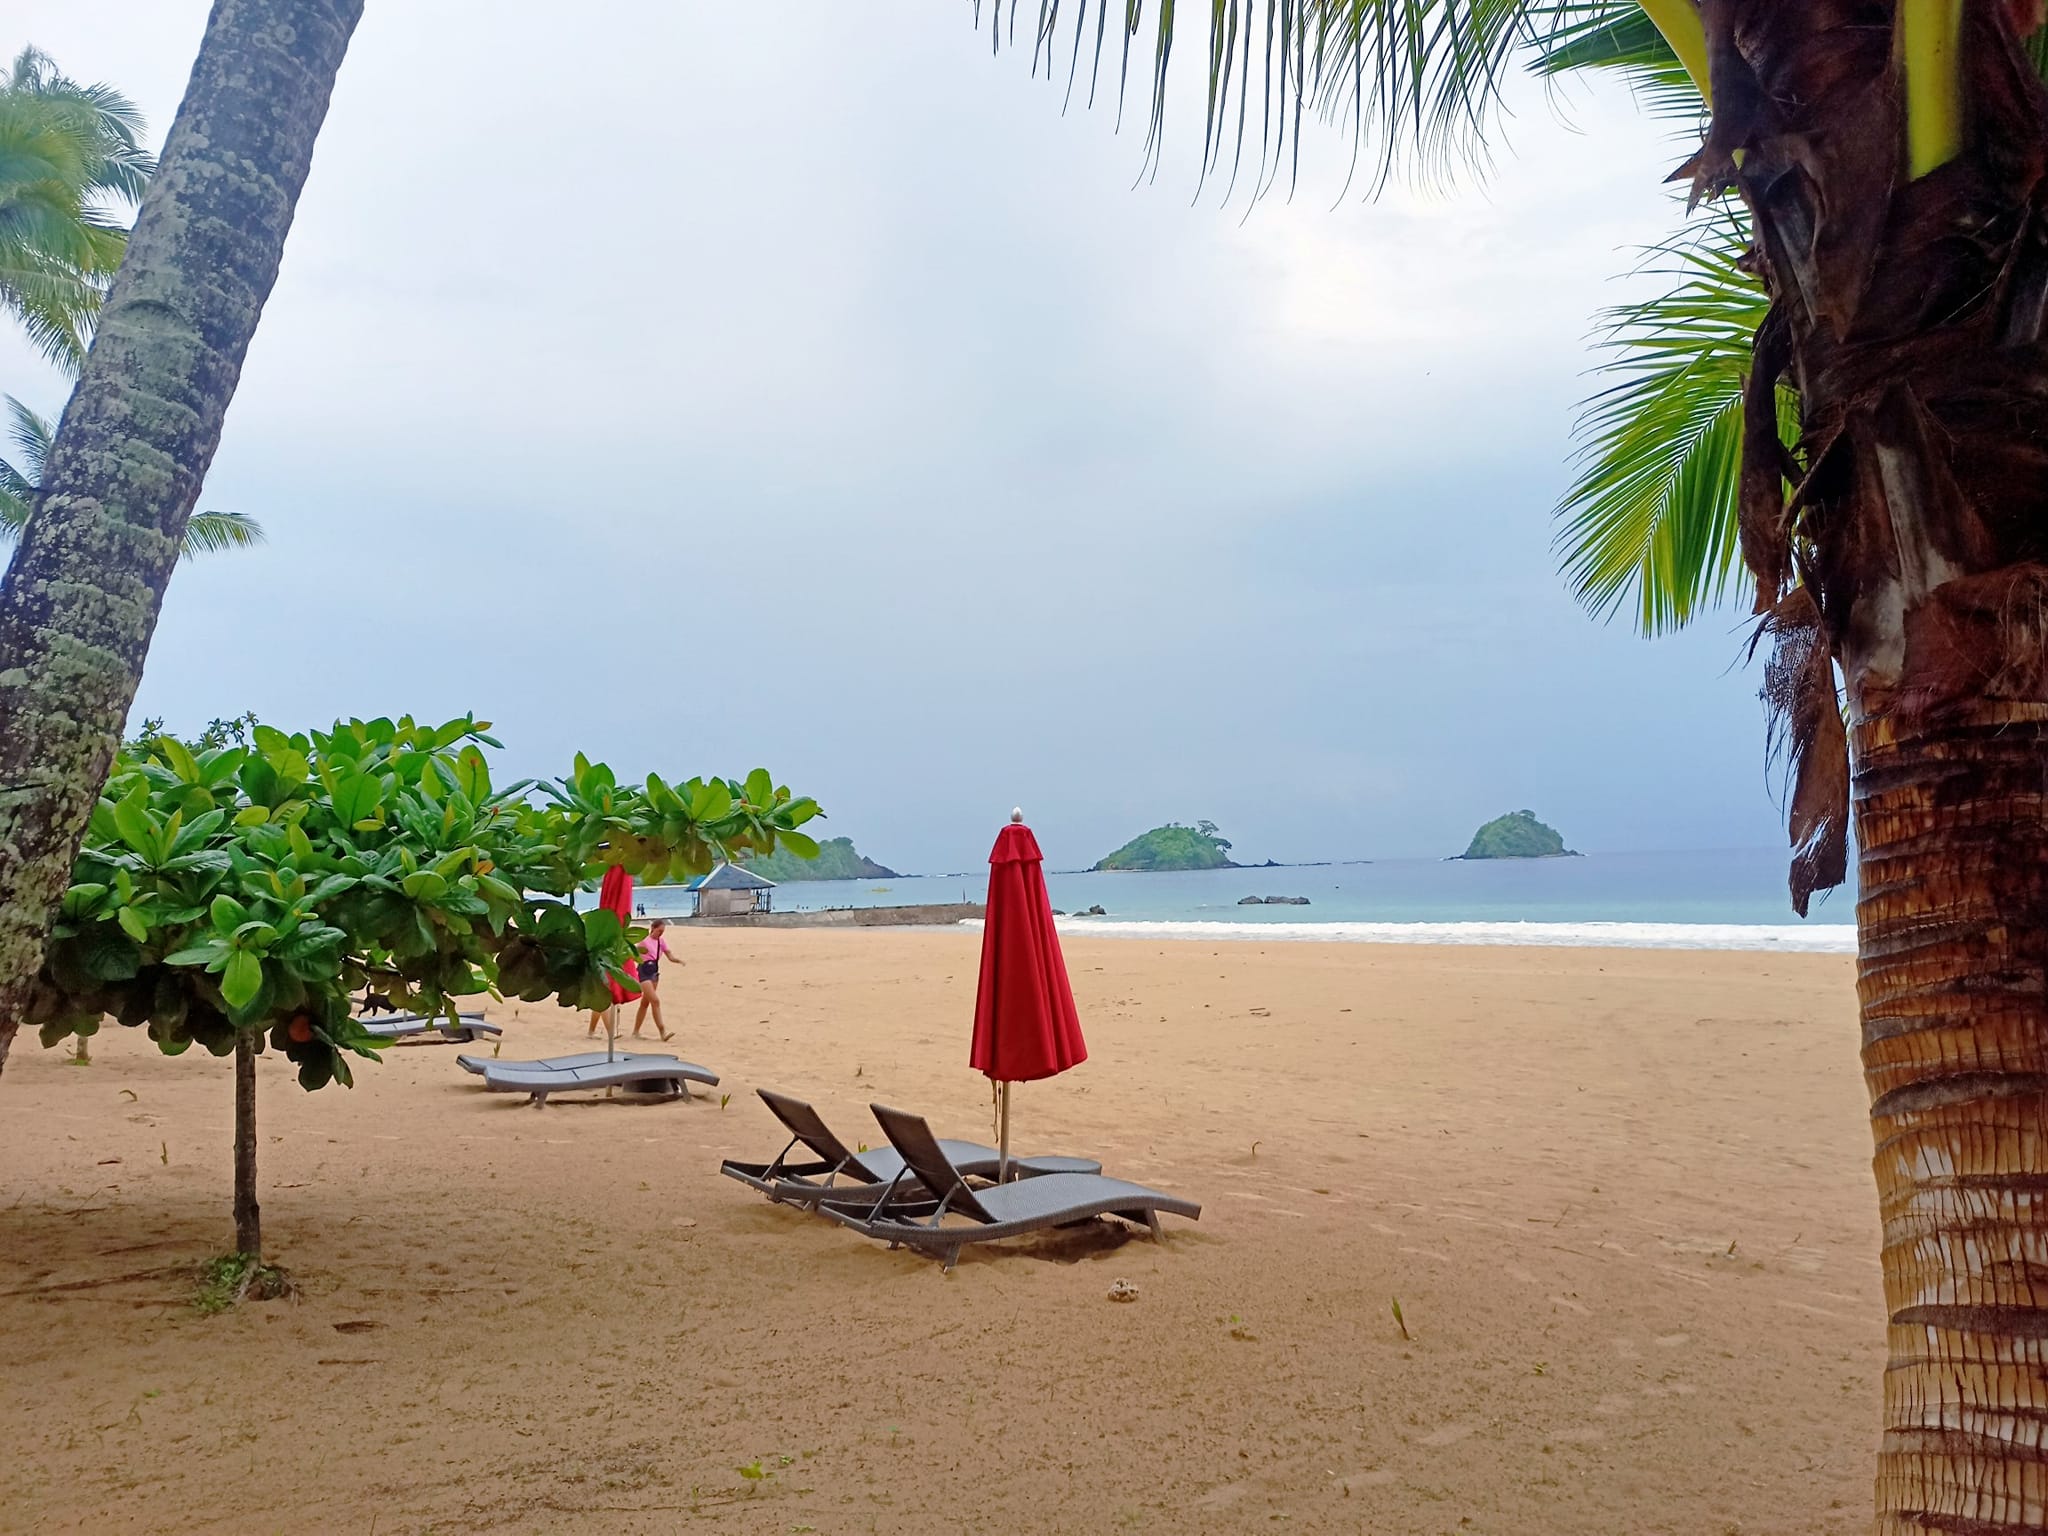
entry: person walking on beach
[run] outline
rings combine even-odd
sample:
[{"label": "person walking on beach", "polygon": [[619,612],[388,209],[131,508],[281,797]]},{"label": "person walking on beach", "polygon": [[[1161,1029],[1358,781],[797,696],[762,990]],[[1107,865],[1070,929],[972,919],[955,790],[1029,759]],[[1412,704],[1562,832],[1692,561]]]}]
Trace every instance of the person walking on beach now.
[{"label": "person walking on beach", "polygon": [[667,1042],[672,1034],[666,1029],[658,990],[661,959],[666,958],[682,963],[669,948],[665,940],[666,921],[657,917],[639,946],[640,956],[636,974],[641,988],[639,1006],[635,1015],[632,1034],[636,1039],[642,1036],[642,1028],[650,1009],[660,1039]]}]

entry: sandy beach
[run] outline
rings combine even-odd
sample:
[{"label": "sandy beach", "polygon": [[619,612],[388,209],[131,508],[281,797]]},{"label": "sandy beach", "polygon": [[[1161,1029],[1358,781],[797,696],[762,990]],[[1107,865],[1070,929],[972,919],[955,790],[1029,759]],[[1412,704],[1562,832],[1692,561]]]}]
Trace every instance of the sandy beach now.
[{"label": "sandy beach", "polygon": [[[541,1111],[480,1091],[443,1045],[392,1050],[349,1090],[302,1094],[275,1058],[262,1062],[263,1195],[269,1250],[299,1281],[296,1299],[198,1316],[193,1269],[229,1243],[230,1069],[224,1060],[160,1057],[140,1033],[109,1028],[82,1069],[22,1038],[0,1084],[0,1428],[15,1449],[0,1472],[0,1528],[10,1532],[883,1532],[1239,1531],[1790,1536],[1867,1526],[1883,1345],[1876,1223],[1848,956],[1069,940],[1067,951],[1092,1059],[1062,1079],[1017,1090],[1018,1147],[1098,1155],[1109,1171],[1200,1199],[1204,1215],[1156,1244],[1112,1226],[965,1256],[954,1274],[765,1201],[714,1171],[722,1155],[767,1159],[782,1143],[754,1087],[810,1097],[848,1137],[876,1141],[870,1099],[925,1111],[944,1135],[990,1139],[990,1090],[965,1065],[979,938],[973,931],[676,934],[688,966],[666,979],[682,1054],[721,1071],[729,1103],[554,1102]],[[509,1058],[583,1049],[583,1024],[554,1007],[494,1007]]]}]

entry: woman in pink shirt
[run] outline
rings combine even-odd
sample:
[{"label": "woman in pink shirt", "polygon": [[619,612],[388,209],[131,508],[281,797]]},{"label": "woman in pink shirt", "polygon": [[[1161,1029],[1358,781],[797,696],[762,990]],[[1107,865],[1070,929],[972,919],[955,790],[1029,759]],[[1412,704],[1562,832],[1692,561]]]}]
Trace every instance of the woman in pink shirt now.
[{"label": "woman in pink shirt", "polygon": [[641,1037],[643,1025],[651,1008],[656,1029],[661,1040],[668,1041],[672,1036],[665,1026],[658,990],[661,959],[666,958],[682,963],[669,948],[665,940],[666,921],[658,918],[653,921],[647,936],[639,944],[639,959],[636,973],[641,992],[632,1032],[635,1038]]}]

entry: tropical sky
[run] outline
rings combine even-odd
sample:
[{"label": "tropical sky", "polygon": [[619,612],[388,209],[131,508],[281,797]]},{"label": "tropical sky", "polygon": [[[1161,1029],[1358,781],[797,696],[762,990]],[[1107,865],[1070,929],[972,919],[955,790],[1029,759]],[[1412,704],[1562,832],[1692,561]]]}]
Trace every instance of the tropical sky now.
[{"label": "tropical sky", "polygon": [[[1420,856],[1458,852],[1481,820],[1528,806],[1587,851],[1757,847],[1781,839],[1740,612],[1655,643],[1585,616],[1557,576],[1549,512],[1568,479],[1574,404],[1591,389],[1593,316],[1679,215],[1661,179],[1683,153],[1622,94],[1519,88],[1495,164],[1452,185],[1340,196],[1348,155],[1332,130],[1311,134],[1293,199],[1198,198],[1200,39],[1190,32],[1158,177],[1142,182],[1143,114],[1069,108],[1021,52],[993,56],[967,5],[412,0],[371,5],[343,73],[306,196],[201,505],[260,517],[269,546],[186,565],[172,585],[136,710],[184,729],[249,710],[288,727],[379,713],[491,718],[518,773],[555,773],[579,748],[631,775],[772,768],[874,857],[905,871],[971,868],[1013,804],[1025,807],[1054,865],[1084,864],[1158,821],[1215,819],[1245,860]],[[207,0],[15,0],[0,46],[35,42],[73,76],[118,84],[167,132],[206,19]],[[54,415],[66,387],[13,333],[0,333],[0,388]]]}]

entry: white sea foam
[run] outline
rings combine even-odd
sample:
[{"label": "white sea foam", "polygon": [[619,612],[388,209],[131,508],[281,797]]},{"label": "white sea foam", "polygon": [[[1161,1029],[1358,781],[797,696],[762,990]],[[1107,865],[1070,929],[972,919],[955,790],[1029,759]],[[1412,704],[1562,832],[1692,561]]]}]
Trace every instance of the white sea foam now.
[{"label": "white sea foam", "polygon": [[1137,921],[1085,918],[1058,920],[1059,931],[1070,935],[1162,940],[1238,940],[1446,945],[1483,945],[1763,951],[1814,953],[1855,953],[1856,929],[1849,924],[1766,925],[1629,922],[1307,922]]}]

